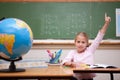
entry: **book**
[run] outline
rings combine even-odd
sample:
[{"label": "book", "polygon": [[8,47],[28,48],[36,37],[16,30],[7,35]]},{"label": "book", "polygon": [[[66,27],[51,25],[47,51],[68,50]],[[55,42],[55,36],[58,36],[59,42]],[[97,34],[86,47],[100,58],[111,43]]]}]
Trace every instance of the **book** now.
[{"label": "book", "polygon": [[90,68],[118,68],[116,66],[104,64],[96,64],[92,65],[89,65]]}]

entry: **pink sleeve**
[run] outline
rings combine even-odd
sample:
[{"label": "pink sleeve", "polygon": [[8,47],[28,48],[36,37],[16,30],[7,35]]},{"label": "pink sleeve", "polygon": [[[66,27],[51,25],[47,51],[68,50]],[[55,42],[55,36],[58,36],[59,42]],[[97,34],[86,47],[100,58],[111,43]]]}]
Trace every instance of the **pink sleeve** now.
[{"label": "pink sleeve", "polygon": [[71,62],[73,58],[73,50],[71,50],[68,54],[63,60],[61,64],[63,65],[65,62]]},{"label": "pink sleeve", "polygon": [[104,34],[103,34],[99,31],[96,37],[89,47],[89,51],[92,53],[94,53],[98,47],[104,36]]}]

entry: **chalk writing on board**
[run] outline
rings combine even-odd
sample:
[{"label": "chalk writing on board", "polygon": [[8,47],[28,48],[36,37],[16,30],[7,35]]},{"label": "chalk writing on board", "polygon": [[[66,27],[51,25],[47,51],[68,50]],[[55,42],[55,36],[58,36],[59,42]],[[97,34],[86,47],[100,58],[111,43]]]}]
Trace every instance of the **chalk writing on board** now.
[{"label": "chalk writing on board", "polygon": [[43,36],[44,34],[44,38],[48,38],[48,39],[52,37],[54,35],[53,39],[54,38],[57,37],[61,37],[61,34],[65,39],[68,35],[69,36],[73,35],[74,36],[77,32],[82,30],[86,30],[86,28],[87,27],[87,29],[89,29],[88,25],[85,23],[88,22],[89,22],[90,19],[87,19],[88,21],[86,21],[86,16],[87,17],[86,13],[82,12],[84,13],[72,14],[74,13],[70,14],[60,15],[56,14],[52,15],[54,14],[46,14],[45,16],[45,13],[41,21],[40,35]]}]

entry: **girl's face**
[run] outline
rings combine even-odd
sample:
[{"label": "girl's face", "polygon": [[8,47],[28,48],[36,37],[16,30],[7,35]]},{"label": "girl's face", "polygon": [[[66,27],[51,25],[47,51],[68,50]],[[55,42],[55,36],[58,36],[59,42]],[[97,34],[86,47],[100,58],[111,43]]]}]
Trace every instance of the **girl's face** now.
[{"label": "girl's face", "polygon": [[84,51],[87,47],[88,44],[87,39],[86,37],[79,35],[76,37],[75,43],[76,49],[77,47],[77,52],[80,53]]}]

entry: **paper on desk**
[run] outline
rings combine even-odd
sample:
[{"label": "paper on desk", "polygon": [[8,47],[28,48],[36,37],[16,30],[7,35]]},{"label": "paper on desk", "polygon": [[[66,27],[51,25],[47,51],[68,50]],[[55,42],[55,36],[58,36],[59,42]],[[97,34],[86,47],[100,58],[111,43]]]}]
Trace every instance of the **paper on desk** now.
[{"label": "paper on desk", "polygon": [[[44,68],[48,67],[48,64],[46,62],[42,61],[32,61],[26,60],[28,61],[15,62],[16,68]],[[0,69],[8,69],[9,68],[10,62],[5,62],[5,61],[0,64]]]}]

